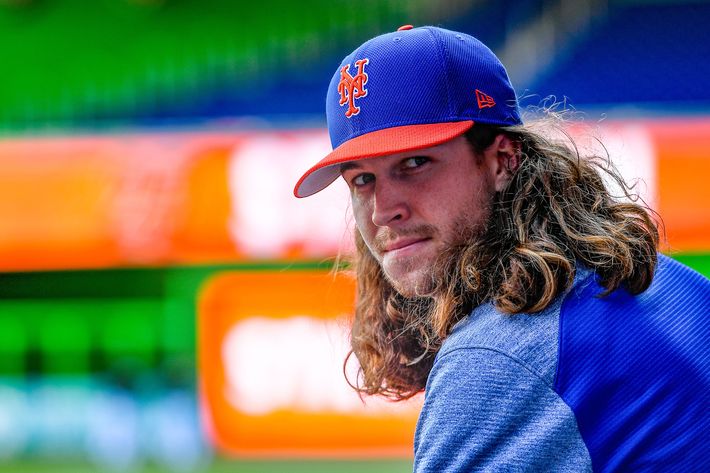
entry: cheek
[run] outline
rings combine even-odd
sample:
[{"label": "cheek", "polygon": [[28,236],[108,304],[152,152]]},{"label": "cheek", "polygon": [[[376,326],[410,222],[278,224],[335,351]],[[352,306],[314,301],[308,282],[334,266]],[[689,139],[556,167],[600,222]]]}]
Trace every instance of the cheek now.
[{"label": "cheek", "polygon": [[490,210],[490,203],[494,192],[493,183],[486,179],[482,178],[475,181],[473,186],[471,180],[462,182],[457,186],[448,187],[446,192],[438,195],[431,201],[443,203],[430,211],[440,228],[449,233],[456,233],[464,230],[471,225],[478,226],[486,220]]},{"label": "cheek", "polygon": [[356,196],[357,195],[351,194],[351,206],[354,218],[359,229],[368,217],[369,211],[364,201]]},{"label": "cheek", "polygon": [[370,206],[364,201],[352,195],[351,200],[351,205],[356,226],[368,247],[372,248],[371,243],[374,238],[375,231],[375,227],[372,221],[372,211]]}]

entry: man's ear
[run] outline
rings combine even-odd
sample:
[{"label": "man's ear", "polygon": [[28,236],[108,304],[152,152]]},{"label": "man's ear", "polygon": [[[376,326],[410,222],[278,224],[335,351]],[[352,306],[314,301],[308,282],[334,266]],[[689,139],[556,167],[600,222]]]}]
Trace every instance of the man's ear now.
[{"label": "man's ear", "polygon": [[520,147],[518,143],[512,140],[508,135],[501,133],[496,137],[491,145],[483,152],[491,172],[496,192],[500,192],[506,187],[512,176],[519,166]]}]

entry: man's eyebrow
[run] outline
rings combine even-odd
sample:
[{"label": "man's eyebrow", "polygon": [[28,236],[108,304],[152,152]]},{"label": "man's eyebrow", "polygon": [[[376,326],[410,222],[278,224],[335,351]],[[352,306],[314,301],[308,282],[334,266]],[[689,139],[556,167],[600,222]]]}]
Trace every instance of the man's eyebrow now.
[{"label": "man's eyebrow", "polygon": [[344,163],[340,165],[340,172],[341,174],[346,171],[352,169],[357,169],[363,167],[356,161],[350,161]]}]

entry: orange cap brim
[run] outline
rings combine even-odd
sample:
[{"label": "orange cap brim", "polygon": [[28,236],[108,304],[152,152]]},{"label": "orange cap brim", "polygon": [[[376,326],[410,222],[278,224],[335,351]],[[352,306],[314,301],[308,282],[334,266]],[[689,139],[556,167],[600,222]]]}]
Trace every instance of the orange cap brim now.
[{"label": "orange cap brim", "polygon": [[376,157],[409,151],[433,146],[443,143],[464,133],[474,125],[472,120],[431,124],[410,125],[388,128],[368,133],[349,140],[341,144],[302,176],[294,188],[294,196],[301,198],[315,194],[331,184],[340,174],[340,164],[351,161]]}]

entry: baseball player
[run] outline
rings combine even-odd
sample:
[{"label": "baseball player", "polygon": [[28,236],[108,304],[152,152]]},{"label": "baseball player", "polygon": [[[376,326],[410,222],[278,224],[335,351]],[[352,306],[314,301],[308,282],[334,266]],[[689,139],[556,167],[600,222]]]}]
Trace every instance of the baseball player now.
[{"label": "baseball player", "polygon": [[333,151],[304,174],[293,191],[298,198],[315,194],[341,176],[349,187],[355,222],[357,302],[351,337],[352,349],[361,366],[357,390],[404,400],[424,390],[425,398],[414,440],[414,470],[420,472],[487,471],[710,471],[710,416],[710,280],[657,252],[658,230],[647,208],[615,197],[605,185],[604,173],[614,178],[629,192],[618,174],[604,165],[607,159],[580,157],[572,141],[560,141],[521,121],[516,96],[503,65],[487,47],[469,35],[439,28],[407,26],[367,41],[344,59],[329,84],[326,111]]}]

